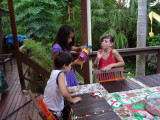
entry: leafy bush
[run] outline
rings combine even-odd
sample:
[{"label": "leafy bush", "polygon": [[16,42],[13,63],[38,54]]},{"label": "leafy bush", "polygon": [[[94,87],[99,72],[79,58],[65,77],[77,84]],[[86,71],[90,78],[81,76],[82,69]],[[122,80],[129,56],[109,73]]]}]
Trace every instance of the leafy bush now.
[{"label": "leafy bush", "polygon": [[156,34],[158,35],[155,35],[151,38],[149,38],[149,46],[159,46],[160,44],[160,34]]},{"label": "leafy bush", "polygon": [[24,27],[28,36],[31,36],[35,38],[40,39],[44,42],[48,42],[48,40],[52,38],[52,39],[55,38],[55,34],[53,33],[56,33],[58,28],[59,28],[60,22],[59,24],[59,19],[61,15],[60,11],[59,13],[57,2],[56,2],[53,0],[38,0],[34,1],[30,0],[24,0],[22,1],[17,3],[15,7],[16,19],[17,23],[23,27]]},{"label": "leafy bush", "polygon": [[[39,42],[29,39],[25,39],[24,41],[23,39],[24,45],[24,47],[22,51],[25,53],[33,60],[38,64],[45,69],[50,72],[53,69],[52,64],[51,55],[50,55],[51,53],[52,45],[53,44],[49,43],[44,46],[42,43],[43,42]],[[48,78],[44,78],[46,77],[42,75],[32,69],[31,69],[28,67],[26,67],[27,71],[32,74],[30,74],[30,79],[35,83],[37,84],[32,84],[32,83],[28,85],[29,89],[30,89],[35,92],[42,93],[43,93],[43,91],[46,85]]]},{"label": "leafy bush", "polygon": [[51,71],[53,67],[52,66],[51,53],[52,45],[53,44],[49,43],[44,46],[42,43],[43,42],[39,42],[29,39],[25,39],[24,41],[23,39],[24,45],[23,52],[28,54],[28,56],[41,66],[48,71]]}]

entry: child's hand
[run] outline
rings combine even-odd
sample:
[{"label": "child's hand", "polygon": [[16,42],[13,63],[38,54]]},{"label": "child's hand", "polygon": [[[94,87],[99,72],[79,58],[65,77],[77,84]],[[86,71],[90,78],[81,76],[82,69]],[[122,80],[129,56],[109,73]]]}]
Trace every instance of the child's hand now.
[{"label": "child's hand", "polygon": [[98,51],[97,52],[97,57],[99,60],[102,56],[104,51],[102,49]]},{"label": "child's hand", "polygon": [[111,69],[112,67],[111,63],[110,65],[107,66],[102,68],[103,71],[107,71]]},{"label": "child's hand", "polygon": [[78,103],[76,102],[82,101],[82,98],[80,97],[77,97],[73,98],[73,104]]},{"label": "child's hand", "polygon": [[76,92],[74,89],[68,89],[68,91],[71,95],[72,94]]},{"label": "child's hand", "polygon": [[74,61],[74,64],[79,65],[83,64],[85,61],[81,61],[77,59]]}]

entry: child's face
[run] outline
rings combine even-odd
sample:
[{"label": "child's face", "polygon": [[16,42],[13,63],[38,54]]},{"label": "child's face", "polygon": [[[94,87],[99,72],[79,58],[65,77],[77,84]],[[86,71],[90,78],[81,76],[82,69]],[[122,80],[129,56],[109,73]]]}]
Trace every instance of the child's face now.
[{"label": "child's face", "polygon": [[101,48],[104,49],[108,49],[108,48],[113,46],[113,42],[112,44],[109,39],[104,38],[101,43]]},{"label": "child's face", "polygon": [[74,38],[74,33],[72,32],[71,32],[68,38],[68,43],[69,45],[72,41],[73,36]]},{"label": "child's face", "polygon": [[68,73],[69,73],[71,69],[71,64],[73,63],[71,63],[67,66],[65,66],[65,72]]}]

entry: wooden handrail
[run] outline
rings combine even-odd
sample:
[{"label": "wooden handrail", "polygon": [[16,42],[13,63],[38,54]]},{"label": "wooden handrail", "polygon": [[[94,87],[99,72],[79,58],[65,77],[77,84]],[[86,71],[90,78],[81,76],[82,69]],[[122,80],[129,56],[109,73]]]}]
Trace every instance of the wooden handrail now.
[{"label": "wooden handrail", "polygon": [[[149,54],[156,54],[157,56],[157,71],[155,72],[160,73],[160,46],[150,46],[152,47],[138,48],[130,48],[120,49],[116,49],[120,54],[122,56],[132,56],[144,54],[148,55]],[[95,59],[97,55],[97,51],[93,51],[89,53],[88,58],[89,59]],[[75,69],[77,72],[81,71],[80,73],[83,77],[84,72],[82,71],[85,69],[85,67],[83,67],[83,70],[80,70],[80,67],[75,67]],[[71,54],[72,54],[74,58],[77,58],[79,54],[80,53],[74,52],[72,50]],[[83,81],[85,82],[83,83],[88,83],[88,80],[87,82]],[[87,74],[89,73],[84,73]]]},{"label": "wooden handrail", "polygon": [[[160,73],[160,46],[154,46],[154,47],[138,48],[131,48],[121,49],[117,49],[118,52],[123,56],[130,56],[144,54],[157,54],[157,73]],[[20,51],[21,58],[24,63],[35,70],[36,71],[45,76],[48,78],[49,78],[50,74],[50,72],[49,72],[43,68],[27,56],[21,52]],[[91,51],[93,52],[89,53],[89,57],[87,58],[91,59],[95,59],[97,54],[97,51]],[[79,74],[82,75],[83,75],[83,70],[80,69],[80,67],[75,67],[76,71],[81,73]],[[79,54],[80,53],[75,52],[71,52],[73,56],[73,57],[77,58]],[[83,69],[85,69],[84,67]]]},{"label": "wooden handrail", "polygon": [[30,67],[41,74],[48,78],[50,77],[50,72],[49,72],[43,68],[31,59],[26,55],[21,52],[19,52],[20,56],[21,56],[22,62],[23,62]]},{"label": "wooden handrail", "polygon": [[[160,50],[160,46],[152,46],[152,47],[138,48],[131,48],[119,49],[115,49],[123,56],[130,56],[144,54],[157,54]],[[93,51],[91,52],[90,52],[88,56],[89,56],[89,59],[93,59],[96,58],[97,52],[98,51]],[[71,52],[74,57],[78,57],[79,53],[73,51]]]}]

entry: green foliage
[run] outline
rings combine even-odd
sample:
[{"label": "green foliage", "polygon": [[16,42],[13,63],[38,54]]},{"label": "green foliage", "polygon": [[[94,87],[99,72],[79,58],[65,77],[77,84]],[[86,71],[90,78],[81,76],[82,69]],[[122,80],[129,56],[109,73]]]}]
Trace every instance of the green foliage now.
[{"label": "green foliage", "polygon": [[120,48],[126,48],[128,44],[128,41],[124,33],[122,32],[118,32],[113,28],[111,28],[107,30],[100,38],[101,39],[102,38],[104,34],[110,34],[115,37],[115,42],[114,40],[115,45],[114,43],[115,48],[119,49]]},{"label": "green foliage", "polygon": [[135,76],[136,68],[135,63],[136,65],[136,57],[134,56],[126,56],[128,57],[123,57],[124,61],[125,61],[125,65],[124,68],[127,73],[126,75],[125,73],[125,77],[128,78],[133,78]]},{"label": "green foliage", "polygon": [[56,33],[58,28],[59,28],[60,23],[58,22],[61,15],[62,14],[58,11],[58,7],[55,1],[53,0],[38,0],[34,1],[30,0],[24,0],[22,1],[17,3],[15,7],[16,19],[17,23],[26,29],[26,32],[28,36],[33,36],[37,38],[39,38],[43,40],[43,42],[47,42],[45,41],[55,38],[55,34],[53,33]]},{"label": "green foliage", "polygon": [[50,72],[51,71],[53,67],[52,66],[51,53],[52,45],[53,44],[49,43],[44,46],[42,43],[43,42],[39,42],[29,39],[24,39],[26,40],[22,40],[24,41],[24,45],[23,52],[29,54],[27,55],[42,67],[48,71]]},{"label": "green foliage", "polygon": [[[67,20],[67,24],[71,25],[74,29],[75,31],[75,45],[77,46],[81,46],[82,45],[81,32],[81,15],[80,11],[81,13],[80,6],[80,1],[75,1],[73,2],[74,6],[74,16],[75,20],[72,19],[72,14],[71,16],[71,20],[69,23]],[[68,21],[68,17],[67,15],[67,19]]]},{"label": "green foliage", "polygon": [[155,35],[151,38],[149,38],[149,46],[159,46],[160,44],[160,34],[156,34],[158,35]]},{"label": "green foliage", "polygon": [[[110,34],[112,34],[115,38],[115,48],[124,48],[135,44],[130,43],[130,42],[134,42],[135,43],[136,35],[137,11],[138,11],[137,4],[137,0],[133,0],[130,2],[130,6],[129,8],[125,7],[125,1],[118,2],[114,0],[101,0],[95,1],[97,0],[92,0],[92,43],[94,44],[93,49],[94,50],[96,50],[100,48],[99,41],[99,37],[107,33]],[[130,40],[128,43],[128,39]]]}]

